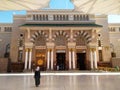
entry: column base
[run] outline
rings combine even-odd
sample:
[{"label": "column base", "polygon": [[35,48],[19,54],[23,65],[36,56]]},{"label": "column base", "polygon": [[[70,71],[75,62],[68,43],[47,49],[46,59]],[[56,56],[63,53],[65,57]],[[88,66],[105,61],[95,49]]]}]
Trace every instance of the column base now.
[{"label": "column base", "polygon": [[33,70],[29,69],[24,69],[23,72],[33,72]]}]

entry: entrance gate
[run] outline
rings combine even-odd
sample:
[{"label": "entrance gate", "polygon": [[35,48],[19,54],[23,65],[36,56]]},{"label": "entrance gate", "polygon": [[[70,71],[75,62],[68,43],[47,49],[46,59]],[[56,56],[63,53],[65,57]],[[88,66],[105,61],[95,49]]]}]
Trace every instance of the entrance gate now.
[{"label": "entrance gate", "polygon": [[66,55],[65,53],[56,53],[56,58],[57,66],[57,70],[65,70],[65,61],[66,57],[65,59]]},{"label": "entrance gate", "polygon": [[86,62],[85,64],[86,58],[86,53],[77,53],[77,68],[79,68],[79,70],[86,70]]}]

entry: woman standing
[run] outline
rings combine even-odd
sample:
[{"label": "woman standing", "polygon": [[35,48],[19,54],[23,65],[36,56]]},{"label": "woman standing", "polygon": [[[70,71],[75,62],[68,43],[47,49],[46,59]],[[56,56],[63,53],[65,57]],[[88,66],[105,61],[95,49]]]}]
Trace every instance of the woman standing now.
[{"label": "woman standing", "polygon": [[37,87],[40,85],[40,77],[41,79],[40,71],[40,67],[38,65],[35,70],[34,76],[36,88]]}]

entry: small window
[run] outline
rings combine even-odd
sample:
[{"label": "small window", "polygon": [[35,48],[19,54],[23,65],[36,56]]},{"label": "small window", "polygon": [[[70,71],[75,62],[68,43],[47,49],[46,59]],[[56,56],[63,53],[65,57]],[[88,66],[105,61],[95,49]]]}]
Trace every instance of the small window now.
[{"label": "small window", "polygon": [[35,15],[33,15],[33,20],[35,20]]},{"label": "small window", "polygon": [[119,28],[119,33],[120,31],[120,26]]},{"label": "small window", "polygon": [[101,47],[101,42],[102,41],[98,40],[98,46]]},{"label": "small window", "polygon": [[112,32],[115,32],[115,27],[113,27],[112,30]]},{"label": "small window", "polygon": [[12,32],[12,27],[5,27],[4,30],[6,32]]}]

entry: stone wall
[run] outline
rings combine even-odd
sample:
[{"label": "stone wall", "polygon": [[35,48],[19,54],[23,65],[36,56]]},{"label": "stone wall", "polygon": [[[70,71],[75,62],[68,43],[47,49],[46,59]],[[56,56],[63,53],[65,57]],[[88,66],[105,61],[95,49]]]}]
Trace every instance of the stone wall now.
[{"label": "stone wall", "polygon": [[112,67],[114,67],[119,66],[120,68],[120,58],[112,58]]},{"label": "stone wall", "polygon": [[0,73],[6,73],[7,72],[8,60],[7,58],[0,58]]}]

